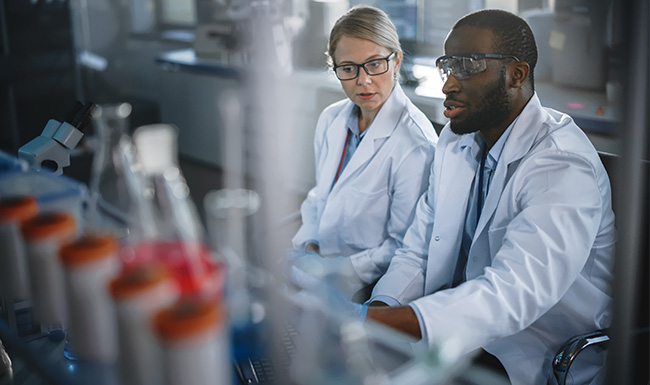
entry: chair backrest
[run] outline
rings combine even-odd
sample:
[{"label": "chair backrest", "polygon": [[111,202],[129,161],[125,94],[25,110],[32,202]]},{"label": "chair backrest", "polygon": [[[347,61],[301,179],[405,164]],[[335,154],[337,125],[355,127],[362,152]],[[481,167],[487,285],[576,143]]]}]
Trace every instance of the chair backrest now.
[{"label": "chair backrest", "polygon": [[[649,315],[650,291],[650,266],[648,234],[650,234],[649,225],[649,201],[648,197],[650,162],[646,160],[641,160],[641,180],[627,181],[622,174],[621,164],[621,157],[612,153],[599,152],[600,158],[609,176],[612,189],[612,197],[615,214],[618,208],[623,208],[625,204],[633,204],[637,205],[635,212],[638,216],[638,222],[640,238],[637,257],[638,265],[636,281],[638,285],[634,305],[638,309],[631,333],[635,335],[631,350],[633,362],[628,366],[635,384],[649,384],[649,376],[647,364],[649,361],[649,333],[650,319]],[[592,347],[607,348],[610,337],[610,330],[606,329],[572,337],[561,346],[552,362],[553,374],[548,383],[554,385],[564,385],[569,375],[569,370],[572,364],[582,350]],[[641,197],[638,202],[623,202],[625,189],[631,186],[641,186]],[[619,233],[629,230],[616,224]],[[617,279],[624,279],[628,277],[617,277]],[[617,222],[621,219],[617,215]]]},{"label": "chair backrest", "polygon": [[[633,374],[632,378],[639,379],[638,383],[647,384],[649,380],[648,366],[650,348],[649,344],[650,310],[650,243],[648,239],[650,232],[649,215],[650,161],[646,160],[640,160],[641,172],[640,180],[625,180],[620,168],[622,160],[620,156],[608,153],[600,152],[600,158],[607,171],[611,181],[614,206],[615,213],[626,205],[636,204],[635,212],[638,216],[639,236],[637,259],[638,266],[636,279],[637,285],[636,291],[635,306],[637,313],[633,323],[634,327],[633,334],[639,336],[633,339],[633,356],[634,362],[632,366]],[[623,189],[631,187],[641,186],[640,199],[636,202],[624,202]],[[629,230],[621,226],[616,226],[620,237],[621,232]]]}]

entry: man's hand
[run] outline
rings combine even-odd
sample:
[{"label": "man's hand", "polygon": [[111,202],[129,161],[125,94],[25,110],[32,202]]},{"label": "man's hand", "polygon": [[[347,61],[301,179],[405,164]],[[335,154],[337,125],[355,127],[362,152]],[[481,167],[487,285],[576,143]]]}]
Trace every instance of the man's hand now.
[{"label": "man's hand", "polygon": [[308,243],[305,248],[305,251],[311,251],[320,254],[319,246],[313,243]]},{"label": "man's hand", "polygon": [[409,306],[392,307],[376,306],[371,306],[367,311],[367,318],[379,323],[383,324],[419,339],[422,338],[420,326],[416,315],[413,309]]}]

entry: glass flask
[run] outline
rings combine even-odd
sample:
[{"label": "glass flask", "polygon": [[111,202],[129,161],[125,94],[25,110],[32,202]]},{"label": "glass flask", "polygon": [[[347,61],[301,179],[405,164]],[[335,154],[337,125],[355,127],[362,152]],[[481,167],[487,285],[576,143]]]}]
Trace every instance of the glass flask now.
[{"label": "glass flask", "polygon": [[130,194],[126,184],[124,170],[130,166],[125,163],[124,147],[128,141],[127,132],[129,124],[129,119],[132,109],[130,104],[126,103],[106,105],[97,106],[93,113],[93,124],[96,134],[96,146],[89,186],[89,199],[86,218],[88,222],[88,227],[91,231],[108,232],[120,238],[128,234],[129,220],[128,215],[131,204]]}]

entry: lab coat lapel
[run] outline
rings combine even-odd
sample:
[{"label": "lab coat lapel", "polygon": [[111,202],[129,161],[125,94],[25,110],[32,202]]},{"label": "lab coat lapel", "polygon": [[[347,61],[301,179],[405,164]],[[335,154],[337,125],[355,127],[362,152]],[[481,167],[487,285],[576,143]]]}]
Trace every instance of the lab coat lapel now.
[{"label": "lab coat lapel", "polygon": [[334,187],[335,190],[338,185],[343,185],[348,178],[358,169],[370,161],[380,147],[396,128],[406,105],[406,97],[399,84],[396,84],[391,94],[378,113],[352,157],[339,177],[339,180]]},{"label": "lab coat lapel", "polygon": [[[435,185],[435,221],[433,230],[435,234],[440,234],[441,242],[432,242],[429,249],[429,257],[427,263],[427,274],[425,286],[425,293],[429,293],[451,285],[456,262],[455,258],[446,259],[449,263],[442,265],[446,262],[435,256],[450,255],[456,256],[459,254],[471,186],[475,175],[478,164],[476,158],[479,147],[474,138],[475,134],[462,135],[455,143],[446,146],[444,151],[437,151],[433,164],[440,176],[434,180]],[[438,150],[443,139],[442,134],[438,144]],[[449,132],[445,134],[456,135]]]},{"label": "lab coat lapel", "polygon": [[327,153],[322,170],[322,175],[318,178],[324,182],[319,184],[319,189],[322,189],[320,196],[327,196],[331,188],[340,163],[347,136],[347,128],[346,123],[354,104],[349,102],[346,107],[342,109],[334,120],[333,120],[327,133],[325,145],[329,147],[323,150]]},{"label": "lab coat lapel", "polygon": [[540,116],[542,109],[536,93],[522,111],[522,112],[516,119],[509,136],[506,141],[489,189],[485,204],[477,225],[474,240],[483,232],[487,224],[494,213],[503,190],[510,176],[511,176],[522,157],[529,152],[531,148],[537,141],[538,132],[533,130],[530,126],[529,122],[538,122],[542,120]]}]

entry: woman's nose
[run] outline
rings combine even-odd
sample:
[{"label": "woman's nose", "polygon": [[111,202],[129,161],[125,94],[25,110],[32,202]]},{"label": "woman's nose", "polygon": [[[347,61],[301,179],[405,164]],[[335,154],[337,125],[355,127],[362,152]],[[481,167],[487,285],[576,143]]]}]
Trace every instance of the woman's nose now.
[{"label": "woman's nose", "polygon": [[359,74],[357,78],[357,84],[361,85],[370,83],[370,75],[368,75],[364,68],[360,68],[359,70]]}]

